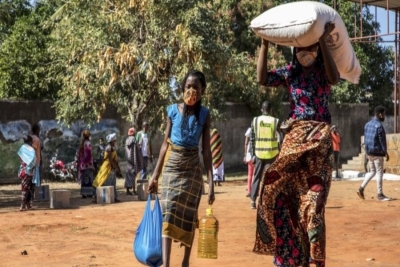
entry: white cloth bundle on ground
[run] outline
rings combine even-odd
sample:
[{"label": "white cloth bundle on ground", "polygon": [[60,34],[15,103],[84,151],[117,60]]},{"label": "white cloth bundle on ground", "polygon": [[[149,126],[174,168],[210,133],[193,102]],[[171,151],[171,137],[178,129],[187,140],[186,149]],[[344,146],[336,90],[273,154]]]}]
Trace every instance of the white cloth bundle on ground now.
[{"label": "white cloth bundle on ground", "polygon": [[306,1],[298,1],[277,6],[268,10],[252,20],[250,26],[257,35],[273,43],[285,46],[306,47],[318,42],[320,36],[323,34],[326,23],[331,22],[335,24],[335,28],[325,40],[337,67],[341,78],[353,83],[357,84],[361,73],[361,68],[352,46],[345,26],[339,14],[332,8],[320,2]]}]

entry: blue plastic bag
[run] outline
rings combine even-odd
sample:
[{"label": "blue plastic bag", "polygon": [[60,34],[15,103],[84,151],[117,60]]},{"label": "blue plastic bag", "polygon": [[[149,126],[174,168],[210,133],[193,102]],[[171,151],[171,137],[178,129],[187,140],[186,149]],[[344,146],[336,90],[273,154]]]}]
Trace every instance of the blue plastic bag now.
[{"label": "blue plastic bag", "polygon": [[158,267],[162,265],[162,213],[160,205],[157,194],[155,196],[155,201],[154,206],[152,211],[151,206],[151,194],[149,194],[146,206],[142,220],[138,227],[134,241],[133,245],[133,249],[136,259],[141,263],[147,266]]}]

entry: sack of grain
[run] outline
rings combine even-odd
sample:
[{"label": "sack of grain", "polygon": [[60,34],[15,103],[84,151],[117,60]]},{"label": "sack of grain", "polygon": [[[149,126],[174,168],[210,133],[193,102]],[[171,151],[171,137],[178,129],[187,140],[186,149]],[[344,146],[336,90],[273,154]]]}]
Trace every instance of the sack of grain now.
[{"label": "sack of grain", "polygon": [[250,26],[257,35],[273,43],[284,46],[305,47],[309,46],[317,42],[324,31],[325,26],[327,22],[331,22],[335,24],[335,28],[325,40],[337,67],[341,78],[353,83],[357,84],[361,73],[361,68],[352,46],[345,26],[339,14],[332,8],[320,2],[306,1],[298,1],[277,6],[268,10],[252,20]]}]

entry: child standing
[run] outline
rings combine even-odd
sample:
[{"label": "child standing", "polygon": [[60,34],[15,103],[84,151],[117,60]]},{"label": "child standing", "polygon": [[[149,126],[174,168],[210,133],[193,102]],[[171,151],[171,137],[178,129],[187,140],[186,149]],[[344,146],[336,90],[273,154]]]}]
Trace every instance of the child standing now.
[{"label": "child standing", "polygon": [[18,174],[19,179],[21,179],[21,192],[22,190],[20,211],[24,211],[28,209],[32,208],[33,192],[34,188],[32,183],[32,179],[35,172],[35,160],[36,160],[34,147],[33,149],[32,144],[32,138],[29,134],[24,140],[24,144],[21,147],[18,152],[21,162],[19,169]]},{"label": "child standing", "polygon": [[209,187],[208,194],[208,202],[210,206],[215,200],[212,174],[212,161],[210,145],[210,117],[209,110],[201,105],[201,98],[206,88],[205,76],[202,72],[193,70],[189,72],[184,79],[181,86],[181,92],[183,93],[184,103],[178,103],[168,106],[166,126],[164,141],[160,150],[159,158],[155,167],[149,189],[149,193],[158,193],[158,179],[162,172],[161,204],[163,212],[163,224],[162,241],[163,267],[170,267],[171,240],[179,241],[185,248],[181,267],[188,267],[196,227],[198,210],[203,187],[202,171],[199,159],[199,141],[202,136],[202,155],[207,174]]}]

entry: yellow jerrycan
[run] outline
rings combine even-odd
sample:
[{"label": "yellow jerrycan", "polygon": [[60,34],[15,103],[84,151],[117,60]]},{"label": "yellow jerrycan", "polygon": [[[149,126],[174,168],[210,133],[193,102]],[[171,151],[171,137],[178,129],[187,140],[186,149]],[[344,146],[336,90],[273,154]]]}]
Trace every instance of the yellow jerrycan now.
[{"label": "yellow jerrycan", "polygon": [[213,215],[213,211],[210,204],[206,211],[206,215],[202,217],[199,221],[199,226],[198,249],[198,258],[217,259],[218,253],[218,235],[219,223],[217,219]]}]

